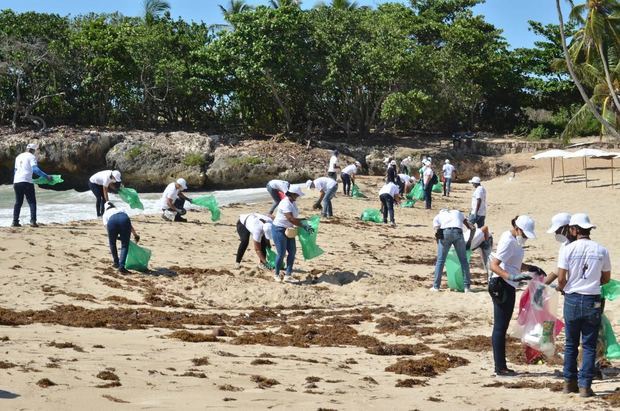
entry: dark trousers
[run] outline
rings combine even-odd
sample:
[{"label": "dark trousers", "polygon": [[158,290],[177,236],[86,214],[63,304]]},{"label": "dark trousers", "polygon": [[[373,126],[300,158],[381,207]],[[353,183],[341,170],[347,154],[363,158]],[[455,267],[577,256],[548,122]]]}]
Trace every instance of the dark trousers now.
[{"label": "dark trousers", "polygon": [[30,219],[31,223],[36,223],[37,219],[36,197],[35,194],[34,183],[21,182],[13,184],[15,195],[15,202],[13,216],[13,223],[16,224],[18,223],[22,205],[23,205],[24,196],[25,196],[30,208]]},{"label": "dark trousers", "polygon": [[[179,210],[184,209],[185,201],[185,200],[181,198],[177,198],[174,202],[173,205],[174,203],[175,208]],[[176,213],[175,218],[174,216],[174,221],[181,221],[182,217],[179,213]]]},{"label": "dark trousers", "polygon": [[328,177],[332,178],[333,180],[337,180],[337,172],[328,172]]},{"label": "dark trousers", "polygon": [[[108,221],[107,225],[109,244],[110,250],[113,258],[114,264],[120,268],[124,268],[127,257],[131,231],[131,222],[127,214],[123,213],[118,213],[113,215],[112,215]],[[121,242],[121,250],[120,261],[119,259],[116,242],[119,238]]]},{"label": "dark trousers", "polygon": [[345,173],[341,173],[341,177],[343,185],[343,192],[346,196],[350,195],[351,185],[351,178],[349,174]]},{"label": "dark trousers", "polygon": [[495,367],[495,371],[498,372],[507,369],[506,360],[506,335],[514,309],[515,303],[515,288],[504,281],[500,280],[502,284],[505,297],[504,301],[500,303],[493,301],[494,309],[494,319],[492,335],[492,344]]},{"label": "dark trousers", "polygon": [[380,199],[382,206],[383,218],[383,222],[387,224],[388,212],[389,214],[390,222],[395,224],[394,213],[394,199],[391,195],[387,194],[381,194]]},{"label": "dark trousers", "polygon": [[281,200],[278,194],[279,192],[280,191],[267,185],[266,188],[268,192],[273,200],[273,202],[268,214],[273,214],[273,213],[276,209],[281,201]]},{"label": "dark trousers", "polygon": [[[251,234],[240,220],[237,223],[237,232],[239,236],[240,242],[237,252],[236,258],[236,262],[240,263],[248,247],[251,238]],[[263,235],[261,239],[261,248],[263,253],[266,257],[266,249],[269,245],[269,241]]]},{"label": "dark trousers", "polygon": [[103,190],[103,186],[101,185],[95,184],[89,181],[89,187],[95,196],[96,200],[96,207],[97,217],[103,216],[104,210],[105,200]]},{"label": "dark trousers", "polygon": [[429,182],[424,188],[425,197],[426,209],[431,209],[432,199],[432,184]]}]

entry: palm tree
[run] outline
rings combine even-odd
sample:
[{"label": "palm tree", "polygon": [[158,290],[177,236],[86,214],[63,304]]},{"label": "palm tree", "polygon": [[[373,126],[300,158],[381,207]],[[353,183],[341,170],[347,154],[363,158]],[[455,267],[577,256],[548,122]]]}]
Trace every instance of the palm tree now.
[{"label": "palm tree", "polygon": [[270,0],[269,3],[270,6],[275,9],[291,6],[298,7],[301,5],[301,0]]},{"label": "palm tree", "polygon": [[168,1],[164,0],[144,0],[143,5],[145,23],[152,24],[156,18],[161,17],[162,14],[170,10],[170,5]]},{"label": "palm tree", "polygon": [[569,52],[566,42],[566,38],[564,28],[564,21],[560,3],[560,0],[556,0],[556,7],[558,12],[561,41],[567,68],[572,79],[587,107],[592,114],[613,137],[620,139],[620,134],[599,112],[595,104],[586,93],[585,89],[577,77],[574,65]]},{"label": "palm tree", "polygon": [[331,7],[335,9],[346,10],[353,10],[358,8],[359,7],[357,2],[348,0],[332,0]]},{"label": "palm tree", "polygon": [[252,10],[252,6],[248,5],[245,0],[229,0],[229,1],[226,7],[221,5],[218,6],[227,20],[229,16]]}]

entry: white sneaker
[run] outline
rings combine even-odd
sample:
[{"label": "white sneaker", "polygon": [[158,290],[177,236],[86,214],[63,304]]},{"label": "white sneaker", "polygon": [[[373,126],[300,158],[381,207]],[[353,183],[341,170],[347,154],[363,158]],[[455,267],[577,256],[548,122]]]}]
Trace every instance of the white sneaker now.
[{"label": "white sneaker", "polygon": [[295,282],[295,281],[292,275],[285,275],[284,278],[284,282],[290,283],[291,282]]},{"label": "white sneaker", "polygon": [[431,292],[439,292],[439,289],[434,287],[434,286],[429,289]]},{"label": "white sneaker", "polygon": [[239,269],[241,266],[241,264],[239,263],[235,263],[235,269]]},{"label": "white sneaker", "polygon": [[275,275],[274,277],[274,281],[278,282],[282,282],[282,278],[278,275]]},{"label": "white sneaker", "polygon": [[464,288],[464,293],[470,293],[471,291],[472,290],[468,287],[466,288]]}]

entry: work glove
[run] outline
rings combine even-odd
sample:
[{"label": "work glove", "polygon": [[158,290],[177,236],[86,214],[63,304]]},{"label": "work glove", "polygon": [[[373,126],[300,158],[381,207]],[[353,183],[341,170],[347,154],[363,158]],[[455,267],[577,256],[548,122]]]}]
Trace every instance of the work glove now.
[{"label": "work glove", "polygon": [[519,273],[521,274],[510,274],[509,276],[509,280],[517,282],[526,280],[530,280],[533,278],[530,276],[531,275]]},{"label": "work glove", "polygon": [[178,208],[177,213],[182,216],[186,214],[188,212],[184,209],[179,209]]},{"label": "work glove", "polygon": [[320,202],[315,202],[313,205],[313,209],[315,210],[319,209],[317,210],[322,210],[322,204],[321,206]]},{"label": "work glove", "polygon": [[135,234],[134,237],[136,243],[139,243],[141,237],[139,236],[141,235]]},{"label": "work glove", "polygon": [[307,221],[302,221],[301,226],[307,233],[312,234],[313,234],[315,230],[311,227]]},{"label": "work glove", "polygon": [[191,204],[193,204],[193,200],[189,198],[186,198],[186,202],[187,201]]},{"label": "work glove", "polygon": [[476,223],[478,219],[478,215],[476,214],[472,214],[469,219],[469,223],[472,224],[476,224]]},{"label": "work glove", "polygon": [[547,276],[546,272],[539,267],[534,265],[530,265],[530,267],[529,271],[535,273],[540,276],[546,277]]}]

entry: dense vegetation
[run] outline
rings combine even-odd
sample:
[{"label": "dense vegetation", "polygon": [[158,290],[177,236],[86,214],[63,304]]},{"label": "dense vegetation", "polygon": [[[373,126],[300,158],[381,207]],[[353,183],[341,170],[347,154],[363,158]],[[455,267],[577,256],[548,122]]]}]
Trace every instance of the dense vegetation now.
[{"label": "dense vegetation", "polygon": [[[531,22],[531,29],[542,37],[534,48],[510,50],[500,31],[471,10],[481,0],[411,0],[409,6],[391,2],[374,9],[339,0],[304,11],[293,1],[272,1],[270,6],[248,7],[243,1],[231,0],[221,7],[228,23],[226,27],[171,19],[165,2],[147,1],[144,17],[93,14],[72,18],[49,14],[0,11],[0,123],[19,125],[37,123],[134,128],[186,128],[270,133],[291,132],[339,132],[349,135],[366,135],[372,131],[421,129],[449,131],[469,129],[484,129],[502,132],[516,130],[544,137],[561,131],[582,103],[561,61],[562,51],[558,27]],[[597,122],[585,123],[579,130],[597,130]],[[576,29],[568,25],[569,34]]]}]

